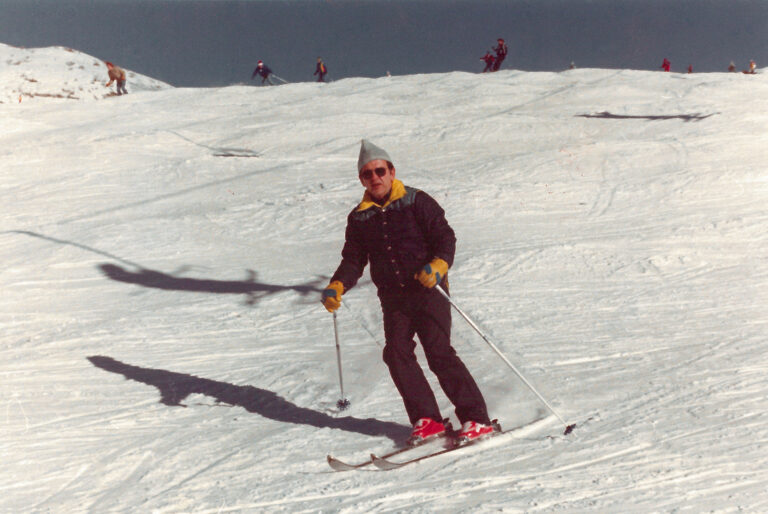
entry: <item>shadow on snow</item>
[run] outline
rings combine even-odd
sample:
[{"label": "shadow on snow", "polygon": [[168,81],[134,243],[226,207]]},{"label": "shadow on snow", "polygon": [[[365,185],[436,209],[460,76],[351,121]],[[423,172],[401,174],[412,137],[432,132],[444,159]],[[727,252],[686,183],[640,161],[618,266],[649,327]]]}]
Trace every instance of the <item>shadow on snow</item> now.
[{"label": "shadow on snow", "polygon": [[[145,268],[139,264],[90,246],[67,240],[57,238],[34,232],[21,230],[9,230],[0,233],[25,235],[61,245],[70,246],[105,257],[123,264],[127,267],[122,267],[115,264],[105,263],[98,266],[104,275],[112,280],[139,285],[144,287],[167,290],[227,294],[240,294],[247,295],[247,304],[252,305],[262,298],[266,296],[284,291],[294,291],[303,296],[316,293],[322,293],[320,286],[328,277],[320,277],[303,284],[289,286],[257,282],[257,273],[251,270],[247,270],[247,278],[242,281],[228,281],[209,279],[186,278]],[[179,272],[185,271],[187,267],[182,267]],[[133,272],[128,267],[135,268]]]},{"label": "shadow on snow", "polygon": [[676,119],[680,119],[686,122],[695,121],[700,121],[720,113],[715,113],[704,115],[699,113],[672,115],[624,115],[614,114],[604,110],[603,112],[591,114],[585,114],[575,115],[578,117],[608,119],[643,119],[653,121]]},{"label": "shadow on snow", "polygon": [[308,425],[319,428],[332,428],[372,436],[386,436],[398,444],[403,444],[410,432],[410,427],[395,423],[382,421],[371,418],[361,419],[348,416],[344,417],[336,417],[307,408],[298,406],[270,391],[251,386],[240,386],[160,369],[143,368],[123,363],[107,356],[91,356],[87,359],[95,366],[104,370],[121,375],[128,379],[156,387],[159,391],[161,396],[160,402],[165,405],[187,407],[181,403],[190,394],[202,394],[213,398],[218,402],[241,407],[248,411],[279,422]]},{"label": "shadow on snow", "polygon": [[323,290],[318,287],[325,279],[321,277],[305,284],[290,286],[262,283],[256,281],[257,273],[252,270],[247,270],[248,277],[242,281],[230,281],[181,277],[141,267],[134,271],[109,263],[104,263],[98,266],[103,274],[113,280],[121,282],[139,285],[145,287],[165,290],[212,293],[221,294],[243,294],[248,296],[247,304],[252,305],[265,296],[288,290],[297,292],[303,296],[313,293],[319,293]]}]

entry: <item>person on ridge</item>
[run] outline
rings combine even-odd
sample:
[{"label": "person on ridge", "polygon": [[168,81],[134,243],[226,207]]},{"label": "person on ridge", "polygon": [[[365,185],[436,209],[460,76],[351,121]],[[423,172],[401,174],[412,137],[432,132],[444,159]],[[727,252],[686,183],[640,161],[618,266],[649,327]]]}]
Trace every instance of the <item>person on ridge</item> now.
[{"label": "person on ridge", "polygon": [[730,63],[728,67],[728,71],[731,72],[736,72],[736,67],[733,61],[730,61]]},{"label": "person on ridge", "polygon": [[318,57],[317,60],[316,71],[315,69],[314,75],[319,75],[317,82],[324,82],[324,77],[327,73],[327,68],[323,62],[322,58]]},{"label": "person on ridge", "polygon": [[483,71],[483,73],[489,72],[493,71],[494,61],[495,63],[495,57],[492,55],[490,50],[486,52],[486,53],[480,60],[484,61],[485,63],[485,67]]},{"label": "person on ridge", "polygon": [[671,62],[666,58],[664,58],[661,67],[665,72],[670,72],[671,66]]},{"label": "person on ridge", "polygon": [[110,62],[106,61],[105,63],[108,69],[108,76],[110,80],[106,83],[106,87],[111,86],[113,82],[116,82],[116,91],[117,95],[127,94],[129,92],[125,89],[126,79],[126,74],[124,70]]},{"label": "person on ridge", "polygon": [[400,394],[413,429],[408,444],[418,444],[428,439],[445,435],[446,429],[434,394],[416,358],[414,335],[418,335],[430,369],[436,376],[445,394],[455,407],[455,412],[462,425],[458,441],[471,441],[491,434],[495,429],[489,418],[485,401],[474,379],[450,344],[451,304],[435,288],[440,284],[448,292],[447,272],[453,261],[456,239],[440,205],[427,193],[405,185],[396,178],[396,169],[386,151],[364,139],[361,144],[358,162],[359,181],[365,189],[362,200],[348,215],[341,262],[321,296],[321,301],[330,313],[340,307],[342,295],[354,286],[369,262],[371,278],[377,289],[383,315],[385,339],[383,359]]},{"label": "person on ridge", "polygon": [[271,77],[273,73],[271,69],[265,65],[262,60],[258,60],[257,66],[253,71],[251,79],[255,78],[258,73],[262,78],[262,84],[266,82],[270,85],[275,85],[272,81]]},{"label": "person on ridge", "polygon": [[493,72],[498,71],[502,63],[506,57],[508,52],[508,49],[504,39],[500,38],[497,41],[497,46],[493,48],[496,54],[494,63],[493,68]]}]

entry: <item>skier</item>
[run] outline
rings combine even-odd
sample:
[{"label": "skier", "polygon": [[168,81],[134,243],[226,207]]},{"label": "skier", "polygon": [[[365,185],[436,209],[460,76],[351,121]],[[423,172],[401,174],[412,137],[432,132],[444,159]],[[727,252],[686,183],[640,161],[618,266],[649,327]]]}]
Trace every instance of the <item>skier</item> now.
[{"label": "skier", "polygon": [[755,74],[756,72],[756,64],[754,60],[750,60],[749,65],[749,74]]},{"label": "skier", "polygon": [[662,65],[660,66],[665,72],[669,72],[671,68],[671,62],[666,58],[664,58],[663,61]]},{"label": "skier", "polygon": [[108,69],[108,76],[110,80],[106,83],[106,87],[110,87],[113,82],[116,82],[116,89],[117,95],[128,94],[127,90],[125,89],[126,79],[126,74],[124,70],[110,62],[106,61],[105,63]]},{"label": "skier", "polygon": [[693,68],[691,64],[689,64],[688,69],[689,70],[687,70],[689,74],[693,73]]},{"label": "skier", "polygon": [[728,71],[731,72],[736,72],[736,67],[733,61],[731,61],[728,67]]},{"label": "skier", "polygon": [[270,85],[275,85],[272,81],[272,77],[273,73],[271,69],[265,65],[262,60],[258,60],[257,66],[253,71],[251,79],[255,78],[258,73],[262,78],[262,85],[266,81]]},{"label": "skier", "polygon": [[366,140],[362,140],[358,163],[359,179],[365,190],[362,200],[348,215],[341,262],[322,294],[321,301],[330,313],[339,308],[342,295],[355,285],[369,261],[371,277],[377,288],[383,314],[385,341],[383,358],[404,403],[407,414],[413,427],[408,443],[416,444],[433,437],[444,435],[446,431],[434,394],[416,358],[414,335],[418,336],[425,353],[430,370],[436,375],[443,390],[455,407],[455,412],[462,426],[458,439],[469,442],[494,432],[483,396],[469,371],[457,355],[450,341],[451,312],[449,302],[434,288],[440,283],[448,291],[447,271],[453,261],[456,241],[454,232],[445,219],[444,211],[434,199],[420,190],[406,186],[395,177],[396,170],[387,152]]},{"label": "skier", "polygon": [[495,63],[495,57],[492,55],[490,50],[489,49],[484,56],[479,59],[485,62],[485,67],[483,71],[483,73],[493,71],[494,61]]},{"label": "skier", "polygon": [[507,46],[503,38],[498,38],[497,42],[497,46],[493,48],[496,54],[495,61],[493,67],[493,72],[498,71],[502,63],[506,57],[508,52]]},{"label": "skier", "polygon": [[324,82],[324,77],[327,73],[327,68],[322,60],[319,56],[317,59],[316,71],[315,69],[314,75],[319,75],[317,82]]}]

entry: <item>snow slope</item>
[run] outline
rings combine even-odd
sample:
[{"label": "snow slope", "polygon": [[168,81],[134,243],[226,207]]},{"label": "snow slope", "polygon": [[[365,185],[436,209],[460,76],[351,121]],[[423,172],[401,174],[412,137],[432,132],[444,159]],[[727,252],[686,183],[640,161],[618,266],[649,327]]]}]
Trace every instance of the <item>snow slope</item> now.
[{"label": "snow slope", "polygon": [[[108,80],[107,69],[103,61],[73,49],[61,47],[52,47],[28,49],[0,44],[0,103],[15,103],[33,101],[37,103],[44,101],[101,99],[116,95],[114,85],[109,88],[104,87]],[[126,69],[126,89],[130,92],[166,89],[171,86],[158,80],[147,77]]]},{"label": "snow slope", "polygon": [[[585,69],[559,73],[439,74],[278,86],[140,91],[107,102],[7,103],[0,105],[3,219],[0,235],[0,456],[0,512],[673,512],[768,511],[768,176],[765,172],[768,84],[765,75],[664,73]],[[576,430],[563,437],[561,423],[547,413],[462,319],[454,316],[454,342],[504,428],[523,427],[512,436],[396,471],[330,472],[325,454],[352,461],[399,445],[408,433],[407,418],[381,358],[383,335],[375,293],[367,276],[346,297],[338,316],[349,411],[334,412],[340,396],[331,318],[318,302],[319,292],[338,263],[346,215],[362,194],[354,168],[361,136],[389,150],[405,183],[425,189],[443,205],[459,240],[451,287],[455,299]],[[3,82],[3,98],[14,97],[17,86]],[[453,411],[441,395],[445,416]]]}]

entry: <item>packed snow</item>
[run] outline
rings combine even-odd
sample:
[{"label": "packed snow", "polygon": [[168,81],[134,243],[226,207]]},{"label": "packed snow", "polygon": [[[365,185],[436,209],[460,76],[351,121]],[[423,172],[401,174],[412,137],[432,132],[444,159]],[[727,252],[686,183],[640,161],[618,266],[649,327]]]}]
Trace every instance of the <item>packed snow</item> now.
[{"label": "packed snow", "polygon": [[[768,512],[768,152],[768,80],[765,75],[671,73],[587,68],[559,73],[432,74],[260,87],[179,90],[129,74],[127,96],[102,98],[106,72],[97,59],[60,48],[28,51],[2,46],[3,73],[0,136],[3,212],[0,234],[0,399],[0,512],[587,512]],[[511,434],[393,471],[332,472],[325,460],[328,453],[350,463],[401,446],[410,431],[404,409],[381,358],[383,336],[376,292],[367,276],[345,296],[338,318],[347,411],[337,412],[340,391],[332,318],[319,303],[319,293],[339,262],[347,214],[363,194],[355,170],[362,137],[388,150],[405,184],[424,189],[442,204],[459,240],[451,281],[453,298],[575,430],[563,436],[563,425],[521,382],[463,319],[454,314],[453,342],[487,398],[491,413]],[[52,84],[44,93],[69,89],[80,101],[24,93],[44,79]],[[18,68],[29,85],[6,80],[9,70]],[[449,403],[438,393],[443,413],[456,421]]]}]

